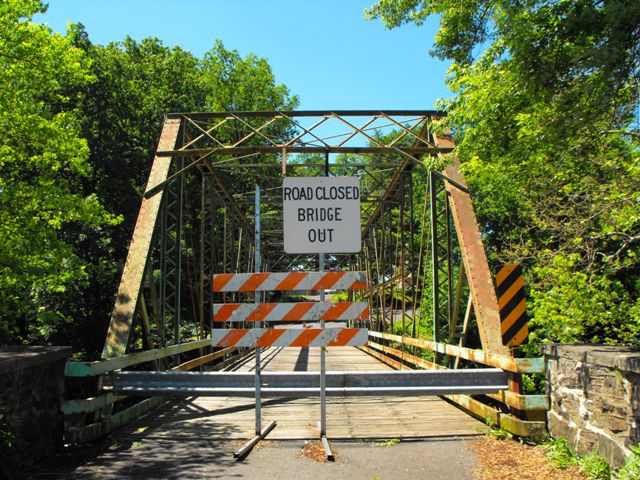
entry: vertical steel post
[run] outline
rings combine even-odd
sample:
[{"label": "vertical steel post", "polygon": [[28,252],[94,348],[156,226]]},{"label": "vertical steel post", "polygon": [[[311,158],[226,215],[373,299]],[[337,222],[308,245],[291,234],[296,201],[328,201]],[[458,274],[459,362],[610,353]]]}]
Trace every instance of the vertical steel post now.
[{"label": "vertical steel post", "polygon": [[223,210],[223,240],[222,263],[222,267],[221,272],[231,272],[231,270],[228,266],[228,224],[227,211],[227,207],[228,206],[224,205]]},{"label": "vertical steel post", "polygon": [[[182,261],[182,254],[181,243],[183,224],[183,208],[184,186],[184,174],[178,178],[176,209],[176,235],[175,246],[177,258],[176,259],[175,291],[174,326],[174,344],[181,344],[180,333],[181,307]],[[177,166],[178,171],[184,167],[184,158],[180,156]],[[178,360],[179,363],[179,355]]]},{"label": "vertical steel post", "polygon": [[447,293],[447,302],[446,321],[447,329],[449,329],[450,321],[453,311],[453,267],[452,262],[453,258],[452,249],[452,237],[450,208],[446,190],[443,194],[444,196],[444,222],[446,238],[445,237],[446,252],[445,256],[447,265],[446,273],[447,277],[446,289]]},{"label": "vertical steel post", "polygon": [[[436,342],[440,341],[440,337],[439,305],[439,262],[438,239],[438,228],[437,201],[436,176],[434,172],[429,172],[430,215],[431,225],[431,246],[432,268],[432,308],[433,330],[433,338]],[[436,353],[436,363],[440,363],[441,354]]]},{"label": "vertical steel post", "polygon": [[[387,287],[383,286],[387,278],[387,262],[386,264],[387,255],[381,255],[381,261],[382,265],[381,267],[382,277],[377,280],[383,284],[381,292],[381,306],[382,314],[381,316],[382,322],[378,324],[378,329],[381,333],[385,331],[386,325],[385,326],[387,311],[386,307],[387,295]],[[385,253],[387,246],[387,239],[388,237],[385,223],[387,210],[386,205],[383,203],[382,213],[380,218],[381,228],[380,230],[381,234],[381,244],[380,251]],[[385,340],[380,340],[383,345]],[[393,278],[393,274],[388,277]]]},{"label": "vertical steel post", "polygon": [[208,233],[208,239],[210,247],[209,258],[209,265],[206,273],[207,277],[206,290],[206,299],[208,307],[207,310],[206,319],[208,319],[208,331],[213,327],[213,299],[212,276],[216,268],[216,264],[219,254],[216,242],[214,229],[217,219],[217,208],[214,195],[215,189],[213,178],[209,175],[207,184],[208,186],[207,194],[209,199],[210,205],[209,207],[210,211],[210,221]]},{"label": "vertical steel post", "polygon": [[[326,376],[327,370],[327,352],[325,347],[320,347],[320,437],[327,436],[327,380]],[[329,177],[329,152],[325,152],[324,157],[324,176]],[[320,272],[324,272],[324,253],[320,253],[318,260],[318,269]],[[324,303],[324,290],[320,290],[320,301]],[[324,328],[324,320],[320,320],[320,328]]]},{"label": "vertical steel post", "polygon": [[[321,408],[320,431],[320,436],[322,437],[326,436],[326,351],[325,347],[321,347],[320,358],[320,394]],[[321,272],[325,270],[325,253],[319,253],[319,271]],[[329,152],[325,152],[325,168],[324,175],[329,177]],[[325,298],[325,293],[324,289],[319,292],[320,302],[324,302]],[[325,322],[323,318],[320,323],[321,328],[325,329]]]},{"label": "vertical steel post", "polygon": [[405,186],[404,175],[400,184],[400,192],[401,200],[399,210],[399,244],[400,248],[399,252],[400,268],[401,281],[400,283],[402,291],[401,310],[402,319],[401,320],[401,327],[402,331],[401,336],[401,350],[403,353],[403,361],[405,349],[404,339],[406,327],[406,287],[405,254],[405,205]]},{"label": "vertical steel post", "polygon": [[[163,202],[163,214],[161,226],[161,270],[162,274],[161,293],[162,310],[161,315],[164,325],[165,344],[180,344],[179,328],[180,324],[182,263],[181,252],[182,224],[182,217],[184,186],[184,176],[181,175],[167,184]],[[179,171],[183,165],[183,159],[177,158],[175,168]]]},{"label": "vertical steel post", "polygon": [[[326,358],[326,351],[325,347],[321,347],[320,364],[320,396],[321,408],[320,431],[320,436],[326,436]],[[319,271],[322,272],[325,268],[325,257],[324,253],[319,253]],[[324,302],[325,298],[325,291],[320,289],[320,302]],[[320,326],[323,330],[325,327],[325,320],[321,319]]]},{"label": "vertical steel post", "polygon": [[[413,182],[413,170],[410,170],[407,175],[409,187],[408,189],[409,203],[409,247],[410,253],[409,264],[409,268],[411,280],[410,284],[412,289],[410,297],[412,302],[412,311],[411,315],[412,325],[411,337],[416,338],[416,302],[412,300],[415,296],[417,277],[415,267],[415,242],[414,221]],[[415,345],[412,350],[415,354]]]},{"label": "vertical steel post", "polygon": [[[260,346],[255,346],[255,360],[256,364],[255,371],[255,401],[256,405],[255,410],[255,415],[256,435],[261,435],[261,381]],[[256,183],[255,190],[255,268],[254,272],[260,272],[260,200],[260,188]],[[254,296],[256,307],[260,302],[260,292],[256,291]],[[257,322],[256,328],[261,328],[261,322]]]},{"label": "vertical steel post", "polygon": [[164,347],[168,345],[165,331],[165,327],[167,318],[166,305],[166,285],[167,267],[166,260],[167,240],[166,236],[167,220],[166,210],[168,201],[167,199],[168,195],[166,193],[162,199],[160,211],[160,257],[159,262],[160,270],[158,314],[157,320],[158,324],[158,332],[160,340],[160,346]]},{"label": "vertical steel post", "polygon": [[201,176],[200,195],[200,210],[199,253],[198,280],[198,291],[199,303],[198,307],[199,325],[200,329],[199,334],[200,339],[205,338],[205,317],[206,311],[205,290],[207,286],[206,280],[207,276],[205,269],[207,250],[206,245],[207,233],[207,211],[206,178],[203,172]]},{"label": "vertical steel post", "polygon": [[[447,342],[453,304],[452,293],[453,284],[452,280],[453,274],[452,259],[451,216],[447,191],[442,180],[438,178],[434,172],[430,172],[429,180],[431,211],[431,232],[433,285],[432,284],[433,300],[434,338],[438,342]],[[437,355],[438,362],[443,359],[443,355]]]}]

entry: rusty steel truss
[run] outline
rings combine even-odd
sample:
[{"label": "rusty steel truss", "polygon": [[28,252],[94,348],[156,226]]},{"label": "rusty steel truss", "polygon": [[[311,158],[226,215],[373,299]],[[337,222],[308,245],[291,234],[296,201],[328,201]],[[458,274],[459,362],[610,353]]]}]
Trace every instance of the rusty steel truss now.
[{"label": "rusty steel truss", "polygon": [[[370,302],[370,329],[423,337],[416,315],[417,308],[431,311],[433,340],[461,346],[472,340],[471,325],[477,325],[476,339],[486,352],[508,353],[501,340],[497,298],[470,195],[457,163],[443,162],[441,157],[455,147],[450,135],[438,134],[438,121],[445,113],[427,110],[381,111],[304,111],[180,113],[166,115],[118,292],[102,357],[118,357],[134,347],[170,346],[194,338],[204,338],[211,325],[212,292],[210,286],[211,273],[253,271],[254,185],[261,185],[263,200],[261,247],[264,271],[287,271],[313,265],[313,256],[284,254],[282,244],[281,187],[283,176],[354,175],[361,178],[363,251],[358,254],[332,255],[327,258],[328,269],[357,268],[366,270],[371,288],[362,295]],[[424,190],[420,205],[416,206],[415,192]],[[438,353],[436,363],[452,362]],[[447,164],[441,172],[431,167],[439,164]],[[422,298],[431,298],[429,308]]]},{"label": "rusty steel truss", "polygon": [[[548,396],[523,394],[519,388],[520,375],[544,373],[542,358],[515,358],[502,341],[496,290],[467,184],[454,156],[444,156],[454,150],[453,140],[438,124],[444,112],[426,110],[322,111],[179,113],[167,115],[159,139],[112,313],[101,360],[93,362],[67,362],[66,376],[97,379],[97,394],[91,398],[67,401],[63,407],[67,420],[66,435],[71,443],[94,440],[162,402],[157,396],[131,405],[130,399],[103,389],[107,374],[127,368],[188,371],[204,367],[222,369],[249,354],[241,348],[213,349],[209,335],[213,321],[212,304],[247,301],[247,293],[212,292],[213,273],[270,272],[317,269],[317,255],[286,254],[283,250],[282,176],[350,175],[360,177],[362,250],[356,254],[324,255],[326,270],[365,270],[369,289],[349,292],[349,300],[368,301],[369,314],[366,320],[350,320],[351,326],[368,328],[368,346],[359,348],[396,369],[448,369],[490,366],[509,372],[509,390],[476,397],[454,394],[446,398],[518,436],[541,435],[545,428],[544,416],[549,404]],[[253,235],[257,211],[261,235]],[[280,300],[255,296],[254,301]]]}]

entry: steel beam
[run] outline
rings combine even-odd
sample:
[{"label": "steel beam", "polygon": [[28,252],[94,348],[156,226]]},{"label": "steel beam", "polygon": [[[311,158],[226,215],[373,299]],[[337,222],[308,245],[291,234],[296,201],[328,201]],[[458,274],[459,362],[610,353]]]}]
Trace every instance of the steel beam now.
[{"label": "steel beam", "polygon": [[[445,187],[449,195],[451,211],[456,230],[473,303],[483,350],[493,353],[508,354],[508,348],[502,342],[498,302],[481,235],[470,194],[450,183],[445,181]],[[460,164],[457,159],[444,169],[444,175],[466,188],[467,186],[464,176],[460,171]],[[450,148],[454,146],[453,138],[449,135],[434,135],[435,144],[440,147]]]},{"label": "steel beam", "polygon": [[[160,192],[148,198],[143,198],[117,294],[115,303],[102,354],[102,358],[113,358],[124,354],[126,350],[135,312],[137,306],[151,247],[163,194]],[[166,119],[158,145],[158,150],[163,150],[175,148],[181,121],[174,119]],[[147,190],[164,181],[167,177],[171,163],[170,159],[156,155],[153,162],[147,185]]]},{"label": "steel beam", "polygon": [[[246,118],[262,118],[280,115],[284,117],[319,117],[327,115],[350,116],[371,116],[378,115],[401,116],[431,116],[442,117],[446,116],[446,112],[439,110],[298,110],[290,111],[249,111],[233,112],[235,116]],[[179,118],[187,117],[199,120],[218,118],[226,118],[232,116],[227,112],[177,112],[167,114],[167,118]]]},{"label": "steel beam", "polygon": [[[448,370],[426,371],[422,370],[394,371],[326,371],[326,395],[341,396],[394,395],[438,395],[462,393],[474,394],[495,393],[508,388],[509,373],[496,368]],[[192,395],[213,396],[253,396],[255,392],[255,376],[253,372],[150,372],[128,371],[111,373],[107,381],[115,394],[188,396]],[[262,372],[261,377],[263,395],[273,397],[295,397],[316,396],[320,391],[320,372]]]},{"label": "steel beam", "polygon": [[[375,147],[344,147],[331,146],[327,147],[321,146],[297,146],[287,147],[287,153],[332,153],[339,154],[350,153],[357,154],[392,153],[396,152],[419,155],[445,153],[452,151],[452,149],[444,148],[439,148],[427,146],[423,147],[418,146],[406,147],[387,147],[382,145]],[[163,157],[172,157],[176,156],[187,157],[199,157],[215,153],[219,155],[237,155],[253,153],[269,153],[280,154],[282,151],[282,145],[259,145],[257,146],[237,146],[183,149],[169,149],[158,151],[157,154]],[[408,164],[413,164],[413,161],[407,160]]]}]

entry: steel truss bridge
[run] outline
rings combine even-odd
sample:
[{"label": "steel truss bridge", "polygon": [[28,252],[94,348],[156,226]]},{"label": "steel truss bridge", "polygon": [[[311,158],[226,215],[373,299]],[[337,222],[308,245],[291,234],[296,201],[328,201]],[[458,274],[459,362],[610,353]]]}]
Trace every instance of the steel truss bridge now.
[{"label": "steel truss bridge", "polygon": [[[176,113],[166,116],[144,194],[105,341],[102,361],[67,363],[66,376],[97,379],[97,392],[89,398],[68,400],[65,406],[68,442],[81,442],[97,438],[164,402],[161,396],[155,396],[131,405],[128,395],[177,395],[175,385],[187,380],[179,376],[163,386],[150,387],[145,373],[138,373],[138,384],[148,388],[112,390],[109,386],[123,369],[152,371],[222,370],[252,352],[242,348],[213,349],[208,338],[213,325],[213,303],[254,299],[242,293],[214,293],[211,280],[216,273],[254,272],[255,185],[261,186],[261,272],[305,271],[317,269],[317,256],[285,254],[282,248],[282,176],[348,175],[360,177],[363,250],[359,253],[327,255],[327,270],[356,270],[366,272],[367,290],[349,292],[350,299],[369,303],[369,318],[348,323],[369,329],[369,344],[358,349],[397,370],[458,371],[427,384],[385,374],[363,386],[377,388],[385,382],[399,394],[423,386],[423,394],[441,395],[470,412],[521,436],[538,435],[544,431],[548,397],[521,392],[522,373],[543,373],[542,358],[519,358],[503,341],[498,296],[467,185],[455,157],[445,156],[455,148],[452,137],[439,124],[445,112],[426,110],[379,110],[371,111],[303,111]],[[507,373],[503,388],[484,391],[465,383],[465,369],[487,367]],[[200,394],[233,395],[232,388],[250,388],[246,375],[238,374],[230,384],[216,383],[221,374],[209,373]],[[311,376],[299,375],[290,381],[271,375],[281,389],[313,388]],[[346,373],[329,381],[347,388],[362,386],[357,378]],[[420,313],[431,315],[428,329],[419,320]]]}]

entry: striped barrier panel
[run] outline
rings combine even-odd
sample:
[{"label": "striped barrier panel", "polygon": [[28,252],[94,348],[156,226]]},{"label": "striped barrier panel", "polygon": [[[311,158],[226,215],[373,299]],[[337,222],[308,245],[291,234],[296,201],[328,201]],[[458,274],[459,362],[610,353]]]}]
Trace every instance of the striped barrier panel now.
[{"label": "striped barrier panel", "polygon": [[496,291],[500,311],[501,325],[501,331],[503,344],[513,348],[522,344],[527,340],[528,334],[528,326],[525,301],[524,282],[520,265],[516,264],[508,264],[501,267],[496,276]]},{"label": "striped barrier panel", "polygon": [[327,321],[344,320],[363,320],[368,318],[368,302],[343,302],[339,303],[323,302],[301,302],[297,303],[273,303],[253,304],[243,303],[213,304],[213,322],[250,322],[273,321],[303,321],[307,322],[323,320]]},{"label": "striped barrier panel", "polygon": [[212,347],[318,347],[341,346],[362,346],[367,345],[368,331],[364,328],[280,328],[262,329],[212,329]]},{"label": "striped barrier panel", "polygon": [[325,290],[329,289],[344,290],[367,289],[365,272],[355,272],[338,271],[334,272],[299,272],[265,273],[217,274],[213,274],[213,292],[241,292],[299,290]]}]

